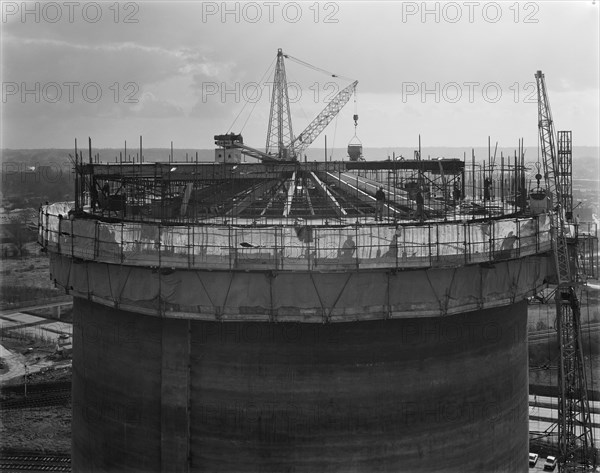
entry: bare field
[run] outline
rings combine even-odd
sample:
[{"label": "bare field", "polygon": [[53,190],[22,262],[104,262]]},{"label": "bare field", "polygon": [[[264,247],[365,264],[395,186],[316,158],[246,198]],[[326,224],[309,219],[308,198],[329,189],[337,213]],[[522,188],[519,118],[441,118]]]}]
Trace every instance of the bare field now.
[{"label": "bare field", "polygon": [[2,448],[35,451],[42,453],[52,452],[59,453],[70,453],[71,445],[71,403],[67,405],[28,409],[15,409],[0,411],[0,434]]},{"label": "bare field", "polygon": [[40,252],[40,246],[36,243],[28,243],[26,247],[28,254],[27,256],[2,259],[1,281],[3,285],[23,285],[51,289],[55,288],[49,276],[49,259],[47,254]]},{"label": "bare field", "polygon": [[0,303],[2,309],[27,305],[32,305],[39,302],[45,302],[49,299],[65,295],[63,291],[54,287],[54,282],[50,279],[49,264],[49,259],[47,255],[39,251],[39,246],[35,243],[31,243],[26,246],[27,255],[20,258],[7,258],[2,260],[0,274]]},{"label": "bare field", "polygon": [[[0,410],[0,448],[32,451],[43,453],[70,453],[71,437],[71,402],[65,405],[20,409],[12,409]],[[53,357],[54,347],[32,340],[3,337],[0,343],[6,348],[17,353],[22,353],[31,348],[26,357],[32,363],[28,366],[35,366],[35,357],[46,360]],[[71,381],[71,370],[70,366],[61,367],[57,364],[46,368],[42,371],[30,373],[27,377],[27,385],[31,386],[42,383],[49,383]],[[23,377],[19,376],[1,384],[3,387],[12,386],[19,386],[18,391],[2,392],[2,399],[22,399],[24,394]]]}]

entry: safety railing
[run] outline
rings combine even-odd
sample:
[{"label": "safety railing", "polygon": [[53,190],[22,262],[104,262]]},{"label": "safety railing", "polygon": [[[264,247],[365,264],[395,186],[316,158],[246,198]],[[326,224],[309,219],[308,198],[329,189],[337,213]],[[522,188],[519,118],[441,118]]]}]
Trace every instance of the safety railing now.
[{"label": "safety railing", "polygon": [[90,218],[73,218],[66,204],[52,204],[40,208],[38,242],[50,252],[84,260],[139,266],[194,269],[289,270],[329,271],[333,270],[393,268],[399,269],[452,266],[507,260],[545,252],[551,250],[550,219],[544,214],[533,217],[461,222],[432,222],[419,225],[403,225],[368,224],[341,226],[245,226],[204,224],[171,226],[151,223],[131,222],[109,223]]}]

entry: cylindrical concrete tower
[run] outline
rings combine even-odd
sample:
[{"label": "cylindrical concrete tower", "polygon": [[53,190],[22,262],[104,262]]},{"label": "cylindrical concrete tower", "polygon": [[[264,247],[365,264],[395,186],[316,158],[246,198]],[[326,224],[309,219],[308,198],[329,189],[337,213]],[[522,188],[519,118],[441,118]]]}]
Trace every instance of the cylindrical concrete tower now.
[{"label": "cylindrical concrete tower", "polygon": [[[243,164],[196,164],[85,165],[76,210],[57,203],[40,210],[40,243],[50,252],[52,278],[74,296],[73,385],[73,471],[366,472],[527,471],[528,433],[528,376],[525,298],[541,288],[554,268],[545,254],[550,250],[549,224],[544,214],[532,217],[507,212],[504,207],[480,216],[448,212],[428,189],[420,188],[426,202],[420,206],[404,172],[426,173],[428,164],[402,164],[394,162]],[[382,216],[374,195],[381,186],[386,195]]]}]

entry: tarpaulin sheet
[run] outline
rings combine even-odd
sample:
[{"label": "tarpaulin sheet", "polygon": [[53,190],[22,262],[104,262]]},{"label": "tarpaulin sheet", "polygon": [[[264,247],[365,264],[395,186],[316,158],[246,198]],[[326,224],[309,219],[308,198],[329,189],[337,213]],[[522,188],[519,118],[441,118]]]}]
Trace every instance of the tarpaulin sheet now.
[{"label": "tarpaulin sheet", "polygon": [[[210,232],[211,228],[203,226],[196,226],[192,228],[192,250],[194,255],[202,256],[207,254],[210,240]],[[213,252],[211,249],[211,255]]]},{"label": "tarpaulin sheet", "polygon": [[282,244],[277,239],[278,229],[271,227],[263,228],[235,228],[232,232],[232,246],[236,248],[241,247],[249,249],[261,249],[261,248],[273,250]]},{"label": "tarpaulin sheet", "polygon": [[277,309],[286,307],[298,309],[319,308],[321,305],[319,301],[319,296],[308,272],[295,274],[289,273],[281,273],[272,279],[273,297],[273,307]]},{"label": "tarpaulin sheet", "polygon": [[74,220],[72,223],[72,230],[75,243],[73,246],[73,250],[74,256],[86,259],[93,259],[95,256],[95,245],[96,241],[95,234],[95,224],[90,224],[91,222],[84,220]]},{"label": "tarpaulin sheet", "polygon": [[205,229],[199,228],[194,230],[194,232],[199,234],[199,240],[201,245],[200,254],[204,252],[208,255],[225,256],[229,256],[230,252],[230,233],[228,228],[210,227],[203,228]]},{"label": "tarpaulin sheet", "polygon": [[233,312],[238,312],[237,308],[261,308],[265,311],[268,311],[271,305],[270,296],[270,282],[267,274],[254,274],[239,272],[231,273],[231,283],[224,306],[235,308]]},{"label": "tarpaulin sheet", "polygon": [[335,229],[323,229],[319,228],[316,232],[315,239],[316,258],[336,258],[340,256],[344,244],[347,244],[348,254],[351,253],[350,246],[355,249],[357,245],[355,241],[356,237],[355,232],[353,228]]},{"label": "tarpaulin sheet", "polygon": [[250,227],[227,225],[207,225],[167,226],[159,224],[133,222],[109,223],[91,219],[62,219],[60,231],[58,214],[45,216],[44,210],[58,211],[56,205],[42,208],[42,244],[47,233],[49,249],[83,259],[143,266],[232,269],[236,268],[286,270],[308,269],[318,271],[335,269],[392,267],[407,268],[456,265],[516,258],[550,250],[550,219],[545,215],[529,218],[491,220],[487,222],[460,222],[430,223],[426,225],[371,225],[323,227],[299,223],[293,226],[277,227]]},{"label": "tarpaulin sheet", "polygon": [[170,227],[164,226],[160,228],[160,237],[161,249],[172,252],[176,254],[188,254],[188,246],[191,240],[189,237],[189,227]]},{"label": "tarpaulin sheet", "polygon": [[164,314],[165,306],[172,305],[171,313],[175,314],[179,306],[188,308],[187,317],[211,318],[218,319],[223,316],[230,320],[244,320],[248,317],[259,320],[269,320],[273,317],[280,317],[284,320],[317,321],[328,319],[339,321],[392,317],[422,317],[443,315],[511,303],[533,294],[544,285],[544,279],[554,271],[551,257],[530,257],[483,266],[475,265],[444,269],[436,268],[402,271],[337,272],[329,273],[305,272],[289,273],[217,271],[162,270],[101,263],[79,262],[57,255],[51,255],[51,274],[58,284],[76,296],[90,298],[111,306],[122,306],[145,313]]},{"label": "tarpaulin sheet", "polygon": [[[125,254],[137,251],[141,248],[142,232],[142,224],[131,223],[127,223],[123,228],[122,233],[122,238],[123,242],[122,247]],[[150,242],[151,245],[154,242]]]},{"label": "tarpaulin sheet", "polygon": [[44,206],[44,211],[51,215],[56,215],[54,216],[62,215],[64,219],[68,216],[68,212],[74,209],[74,202],[57,202],[59,203],[54,203]]},{"label": "tarpaulin sheet", "polygon": [[[512,250],[517,250],[519,247],[519,236],[517,226],[517,221],[513,220],[498,220],[494,222],[494,248],[495,252],[509,252]],[[507,257],[511,255],[506,254]]]},{"label": "tarpaulin sheet", "polygon": [[483,223],[473,223],[468,225],[468,249],[471,259],[478,261],[488,260],[490,253],[490,243],[491,231],[492,229],[490,223],[485,222]]},{"label": "tarpaulin sheet", "polygon": [[[422,310],[432,302],[435,306],[439,306],[437,298],[434,296],[425,271],[411,271],[407,272],[400,272],[390,277],[389,300],[389,304],[397,310],[406,310],[410,307],[416,311]],[[449,282],[445,280],[444,283]]]},{"label": "tarpaulin sheet", "polygon": [[356,231],[357,257],[361,260],[378,258],[385,256],[388,251],[392,250],[390,256],[395,258],[394,244],[396,231],[394,228],[379,226],[368,226],[366,227],[358,227]]},{"label": "tarpaulin sheet", "polygon": [[282,256],[285,258],[293,258],[295,259],[305,257],[308,251],[314,251],[314,244],[313,229],[308,226],[299,226],[295,228],[289,227],[282,228],[281,231],[283,246]]},{"label": "tarpaulin sheet", "polygon": [[388,286],[388,275],[380,272],[349,272],[341,277],[337,275],[314,273],[313,280],[320,298],[326,308],[331,309],[333,313],[343,310],[358,313],[364,312],[370,307],[375,307],[387,304]]},{"label": "tarpaulin sheet", "polygon": [[97,257],[105,261],[113,261],[118,262],[121,258],[121,247],[120,243],[121,239],[121,224],[110,224],[102,222],[103,223],[98,223],[98,250]]},{"label": "tarpaulin sheet", "polygon": [[124,269],[119,275],[121,281],[123,281],[123,287],[120,293],[120,301],[150,301],[157,300],[159,295],[159,275],[158,271],[154,271],[142,268],[130,267],[123,267]]},{"label": "tarpaulin sheet", "polygon": [[458,225],[438,225],[433,229],[435,238],[436,247],[435,254],[442,256],[464,254],[465,247],[464,242],[464,229],[462,225]]},{"label": "tarpaulin sheet", "polygon": [[62,251],[71,252],[73,243],[72,238],[72,224],[73,222],[67,219],[62,219],[59,223],[59,237],[58,239],[59,245]]},{"label": "tarpaulin sheet", "polygon": [[169,303],[177,304],[187,306],[205,306],[209,307],[214,305],[210,296],[206,291],[202,283],[200,273],[189,271],[180,271],[162,278],[165,283],[164,286],[161,281],[161,296],[166,298]]},{"label": "tarpaulin sheet", "polygon": [[420,226],[418,227],[400,227],[400,233],[398,236],[398,256],[401,257],[404,255],[409,257],[413,256],[420,257],[425,257],[429,256],[430,244],[430,228],[427,226]]}]

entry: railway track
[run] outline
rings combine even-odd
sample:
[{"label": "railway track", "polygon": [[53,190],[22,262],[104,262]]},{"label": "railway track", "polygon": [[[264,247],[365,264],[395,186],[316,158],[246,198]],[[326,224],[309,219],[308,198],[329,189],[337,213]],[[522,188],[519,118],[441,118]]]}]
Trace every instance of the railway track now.
[{"label": "railway track", "polygon": [[2,451],[0,454],[0,470],[4,473],[28,471],[33,473],[38,472],[71,472],[71,461],[70,454],[53,453],[41,454],[36,452],[20,451]]},{"label": "railway track", "polygon": [[63,405],[65,405],[69,403],[71,399],[71,393],[70,391],[62,393],[56,393],[49,395],[44,394],[36,395],[29,395],[26,397],[11,399],[0,401],[0,410],[36,408]]},{"label": "railway track", "polygon": [[[27,392],[32,393],[58,391],[71,390],[71,381],[59,381],[57,382],[50,382],[30,384],[27,385]],[[0,391],[4,394],[11,393],[22,394],[24,391],[24,384],[19,384],[17,385],[3,386]]]},{"label": "railway track", "polygon": [[71,399],[71,382],[60,382],[58,383],[45,383],[37,385],[35,384],[27,386],[27,396],[24,396],[25,389],[23,385],[6,387],[2,389],[2,393],[5,398],[0,401],[0,410],[35,408],[62,405],[68,404]]}]

